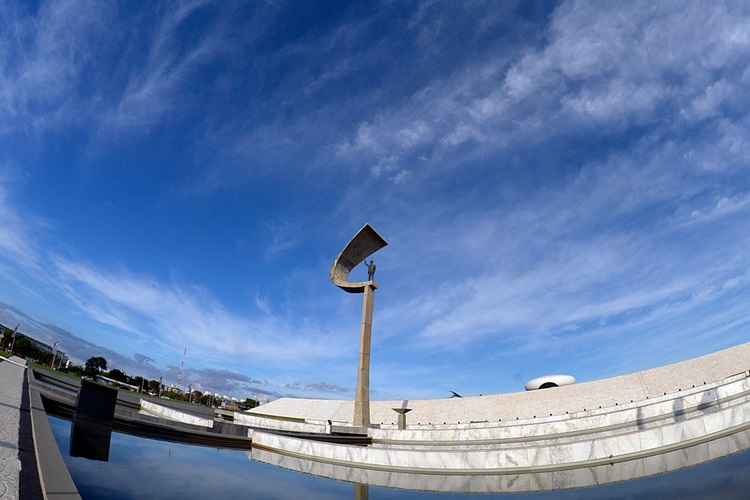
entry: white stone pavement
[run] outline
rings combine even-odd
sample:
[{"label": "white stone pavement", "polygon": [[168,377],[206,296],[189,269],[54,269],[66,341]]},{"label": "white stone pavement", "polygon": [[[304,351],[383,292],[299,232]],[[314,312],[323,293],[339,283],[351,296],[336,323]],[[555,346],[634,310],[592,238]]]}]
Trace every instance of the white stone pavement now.
[{"label": "white stone pavement", "polygon": [[[24,368],[4,359],[0,359],[0,499],[19,499],[19,485],[20,467],[18,444],[19,439],[20,411],[22,399],[23,378],[25,372]],[[23,364],[25,362],[19,358],[12,358],[13,361]]]}]

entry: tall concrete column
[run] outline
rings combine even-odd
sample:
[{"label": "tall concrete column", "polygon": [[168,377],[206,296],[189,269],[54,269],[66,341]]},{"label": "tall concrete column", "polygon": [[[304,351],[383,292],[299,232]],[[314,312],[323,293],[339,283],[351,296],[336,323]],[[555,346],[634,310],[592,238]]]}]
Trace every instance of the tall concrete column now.
[{"label": "tall concrete column", "polygon": [[354,406],[353,425],[365,429],[369,428],[370,422],[369,387],[372,325],[374,301],[374,291],[377,287],[372,283],[368,283],[364,288],[362,311],[362,317],[360,327],[360,343],[359,366],[357,374],[357,381]]}]

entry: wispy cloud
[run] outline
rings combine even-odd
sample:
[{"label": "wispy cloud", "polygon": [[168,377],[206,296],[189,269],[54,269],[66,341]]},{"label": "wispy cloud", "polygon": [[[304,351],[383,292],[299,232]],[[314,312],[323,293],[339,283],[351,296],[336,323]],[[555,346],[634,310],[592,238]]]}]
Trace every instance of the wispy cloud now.
[{"label": "wispy cloud", "polygon": [[38,256],[29,232],[32,228],[29,223],[31,219],[24,219],[17,211],[9,199],[7,186],[8,182],[0,170],[0,249],[5,258],[10,258],[11,261],[19,262],[28,267],[39,268]]},{"label": "wispy cloud", "polygon": [[[484,211],[473,200],[447,218],[440,210],[407,212],[399,206],[399,216],[415,222],[409,229],[393,228],[401,249],[392,249],[392,264],[416,283],[431,283],[429,289],[413,289],[401,279],[395,283],[414,299],[389,302],[379,318],[387,336],[406,330],[418,332],[422,340],[449,349],[491,338],[519,348],[549,349],[550,344],[582,339],[604,324],[612,335],[626,331],[617,325],[636,325],[636,318],[653,322],[689,316],[697,308],[712,304],[717,315],[727,295],[747,286],[745,279],[750,261],[735,250],[750,245],[740,213],[746,208],[745,194],[730,194],[737,188],[724,184],[722,177],[731,178],[738,163],[730,162],[712,170],[715,182],[707,185],[704,161],[715,152],[707,146],[700,155],[684,156],[685,147],[701,148],[711,138],[693,140],[690,145],[663,144],[647,139],[626,154],[613,154],[607,160],[586,165],[576,175],[551,189],[526,190],[524,198]],[[429,254],[419,250],[428,242]],[[699,225],[711,221],[722,225]]]},{"label": "wispy cloud", "polygon": [[130,74],[126,85],[115,107],[111,109],[104,120],[106,125],[118,128],[148,128],[163,118],[165,114],[178,108],[183,111],[189,107],[189,94],[183,89],[191,72],[196,71],[201,65],[213,61],[222,50],[221,31],[214,29],[206,33],[196,34],[187,46],[180,43],[179,32],[192,16],[197,16],[213,3],[209,0],[195,0],[165,4],[159,13],[160,17],[158,24],[153,33],[149,35],[148,54],[142,68]]},{"label": "wispy cloud", "polygon": [[[435,81],[392,109],[382,110],[359,124],[354,134],[338,145],[338,153],[346,158],[368,155],[377,174],[385,160],[392,170],[404,168],[412,169],[421,164],[416,158],[425,157],[439,162],[462,146],[495,150],[540,143],[555,137],[585,133],[605,136],[630,127],[656,125],[668,116],[675,120],[675,125],[690,125],[684,120],[715,116],[719,106],[735,108],[745,102],[745,96],[739,90],[748,76],[744,69],[750,56],[750,39],[744,35],[748,19],[744,7],[721,4],[707,16],[703,6],[663,2],[657,5],[636,3],[617,5],[615,14],[609,6],[566,2],[554,11],[543,47],[531,49],[510,64],[494,58],[473,62],[453,76]],[[705,33],[700,38],[693,35],[698,31]]]},{"label": "wispy cloud", "polygon": [[295,383],[289,383],[284,385],[285,389],[298,392],[329,393],[334,394],[347,394],[351,392],[351,389],[350,389],[333,384],[323,382],[313,383],[301,383],[297,382]]},{"label": "wispy cloud", "polygon": [[[62,278],[92,301],[100,303],[110,310],[117,311],[117,315],[100,314],[101,306],[92,309],[84,305],[84,310],[96,320],[120,328],[123,321],[133,324],[141,324],[158,333],[162,340],[173,346],[186,344],[225,355],[238,356],[254,355],[268,363],[295,360],[309,362],[317,359],[335,357],[339,352],[329,341],[333,333],[312,325],[297,325],[279,317],[266,315],[256,318],[236,314],[229,311],[206,291],[196,287],[182,287],[124,273],[103,273],[87,265],[56,257],[53,261]],[[300,353],[305,353],[304,360],[300,360]]]},{"label": "wispy cloud", "polygon": [[41,129],[69,124],[88,107],[78,96],[78,87],[85,68],[91,63],[95,53],[92,49],[93,45],[107,39],[105,33],[113,12],[112,6],[89,0],[64,0],[56,2],[43,2],[35,9],[28,4],[22,6],[8,1],[0,7],[0,22],[6,27],[0,35],[0,127],[0,133]]},{"label": "wispy cloud", "polygon": [[270,237],[270,241],[266,247],[264,252],[266,259],[272,259],[292,249],[296,246],[300,244],[301,236],[303,232],[299,226],[289,221],[283,222],[269,222],[266,226]]},{"label": "wispy cloud", "polygon": [[[102,137],[108,133],[137,128],[146,130],[163,120],[171,112],[187,109],[193,95],[186,87],[190,76],[204,65],[215,61],[226,46],[222,41],[221,16],[217,16],[210,0],[176,1],[155,5],[145,13],[128,12],[140,20],[134,25],[119,24],[116,20],[122,14],[116,5],[86,0],[47,1],[40,2],[37,8],[6,3],[0,9],[0,20],[8,29],[0,34],[0,99],[1,134],[87,126],[86,134]],[[206,14],[216,22],[200,33],[193,32],[188,44],[183,43],[185,26],[194,16]],[[139,57],[145,46],[145,56]]]},{"label": "wispy cloud", "polygon": [[[365,13],[346,9],[310,30],[276,21],[296,5],[239,5],[205,1],[152,3],[128,13],[112,5],[66,0],[32,7],[1,5],[0,84],[0,139],[38,129],[83,149],[117,137],[111,164],[126,160],[144,169],[128,178],[127,195],[111,189],[115,204],[140,204],[144,234],[164,231],[147,219],[151,209],[179,224],[183,217],[206,220],[204,239],[232,240],[236,221],[249,222],[245,240],[211,248],[210,256],[193,254],[189,265],[238,269],[229,280],[208,272],[193,281],[178,278],[190,249],[164,240],[164,254],[147,263],[125,254],[91,255],[91,242],[70,230],[54,236],[75,240],[53,250],[36,238],[30,215],[21,209],[7,184],[0,182],[0,246],[4,268],[27,269],[87,318],[129,339],[153,338],[160,348],[179,352],[186,343],[202,350],[212,370],[225,358],[236,365],[247,358],[294,371],[301,358],[313,368],[259,389],[273,391],[347,388],[348,381],[331,359],[356,351],[357,298],[321,292],[330,258],[363,221],[373,222],[392,244],[380,254],[375,343],[390,368],[402,357],[486,355],[492,351],[556,356],[550,346],[582,350],[606,336],[609,349],[636,349],[646,330],[660,333],[649,345],[703,338],[703,351],[718,343],[710,329],[739,340],[748,287],[748,237],[744,222],[750,205],[750,99],[745,91],[750,80],[750,10],[740,3],[637,2],[608,5],[563,0],[531,16],[522,2],[384,4]],[[202,373],[242,388],[265,377]],[[75,192],[83,199],[120,180],[116,174]],[[203,189],[193,189],[172,206],[163,194],[196,181]],[[235,290],[256,279],[246,299]],[[122,138],[139,143],[135,152]]]},{"label": "wispy cloud", "polygon": [[680,222],[681,225],[687,225],[710,222],[715,220],[742,212],[750,208],[750,194],[746,193],[742,193],[734,196],[722,196],[706,207],[696,208],[691,211],[689,215]]}]

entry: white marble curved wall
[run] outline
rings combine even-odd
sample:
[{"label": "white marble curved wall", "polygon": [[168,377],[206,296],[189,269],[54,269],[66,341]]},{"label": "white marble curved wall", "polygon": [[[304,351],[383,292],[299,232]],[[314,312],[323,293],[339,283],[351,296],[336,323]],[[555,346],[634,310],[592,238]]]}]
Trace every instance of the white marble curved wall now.
[{"label": "white marble curved wall", "polygon": [[[468,424],[480,425],[486,423],[537,418],[557,417],[597,409],[626,405],[635,402],[654,399],[669,393],[688,390],[705,385],[716,383],[750,368],[750,342],[708,355],[652,369],[595,381],[537,391],[448,399],[395,401],[371,401],[371,422],[375,424],[396,425],[397,415],[391,408],[398,408],[405,404],[414,410],[407,416],[409,424],[458,426]],[[254,409],[252,413],[320,420],[351,421],[353,401],[282,398]]]},{"label": "white marble curved wall", "polygon": [[329,429],[325,422],[299,422],[268,418],[244,413],[234,412],[234,422],[238,424],[262,429],[288,431],[312,433],[329,433]]},{"label": "white marble curved wall", "polygon": [[200,417],[186,413],[161,405],[156,404],[146,400],[140,399],[140,412],[148,416],[153,416],[173,421],[209,428],[213,428],[213,420]]},{"label": "white marble curved wall", "polygon": [[704,408],[689,416],[685,415],[625,430],[586,433],[562,438],[552,436],[545,439],[491,446],[477,446],[467,445],[444,448],[409,446],[351,446],[313,441],[255,431],[252,446],[297,457],[332,463],[383,470],[404,470],[440,473],[514,472],[531,472],[567,467],[594,466],[635,459],[671,451],[675,448],[695,445],[723,437],[728,434],[741,432],[750,428],[750,397],[746,395]]},{"label": "white marble curved wall", "polygon": [[250,459],[300,472],[348,482],[376,486],[414,490],[461,493],[501,493],[577,488],[635,479],[651,475],[664,473],[699,464],[750,448],[750,431],[744,431],[724,438],[663,454],[604,466],[579,468],[540,473],[492,475],[420,474],[398,471],[373,470],[323,462],[280,454],[255,448],[248,453]]},{"label": "white marble curved wall", "polygon": [[675,418],[675,413],[685,413],[698,412],[719,400],[730,398],[737,398],[745,394],[750,394],[750,378],[744,373],[721,382],[671,394],[650,400],[645,400],[618,406],[565,415],[537,419],[475,424],[464,424],[460,426],[411,426],[405,430],[372,428],[368,432],[375,442],[385,442],[396,443],[400,441],[413,442],[468,442],[488,440],[510,440],[533,436],[602,431],[615,427],[624,428],[641,425],[646,421]]}]

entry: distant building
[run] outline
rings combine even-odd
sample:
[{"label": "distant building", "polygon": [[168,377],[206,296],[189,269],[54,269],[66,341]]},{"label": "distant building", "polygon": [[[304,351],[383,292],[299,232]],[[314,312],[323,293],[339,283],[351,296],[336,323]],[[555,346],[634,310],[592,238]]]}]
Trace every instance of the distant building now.
[{"label": "distant building", "polygon": [[185,392],[184,390],[177,385],[173,384],[171,384],[166,387],[167,392],[168,391],[173,392],[180,394],[184,394]]}]

